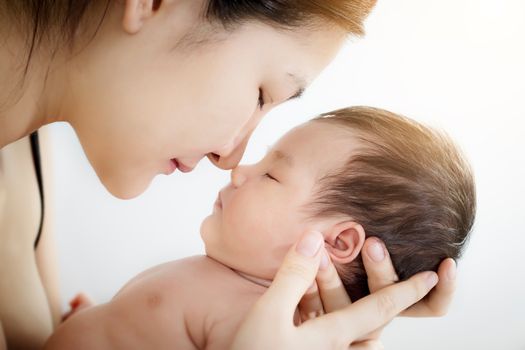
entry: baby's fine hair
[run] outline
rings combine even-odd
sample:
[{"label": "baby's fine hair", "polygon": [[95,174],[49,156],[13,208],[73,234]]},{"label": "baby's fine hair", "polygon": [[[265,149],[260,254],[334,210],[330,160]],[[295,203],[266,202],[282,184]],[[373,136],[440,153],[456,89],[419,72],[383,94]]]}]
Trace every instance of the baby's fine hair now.
[{"label": "baby's fine hair", "polygon": [[[350,154],[344,166],[323,177],[319,182],[311,208],[315,217],[347,215],[363,226],[367,237],[376,236],[384,242],[388,250],[400,280],[404,280],[421,271],[432,270],[436,271],[441,261],[448,257],[459,259],[473,225],[476,208],[476,192],[472,170],[459,149],[445,133],[432,129],[412,120],[381,109],[369,107],[350,107],[323,114],[313,120],[314,123],[329,123],[348,129],[350,135],[358,140],[358,148]],[[360,254],[353,262],[337,267],[349,296],[355,301],[369,293],[366,274]]]}]

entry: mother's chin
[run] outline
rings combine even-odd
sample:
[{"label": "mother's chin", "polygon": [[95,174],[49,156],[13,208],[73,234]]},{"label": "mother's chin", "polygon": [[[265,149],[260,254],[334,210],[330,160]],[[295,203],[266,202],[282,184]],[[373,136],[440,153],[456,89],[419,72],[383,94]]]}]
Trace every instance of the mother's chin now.
[{"label": "mother's chin", "polygon": [[97,170],[95,167],[95,170],[99,179],[108,192],[116,198],[126,200],[135,198],[145,192],[151,183],[156,174],[136,171],[129,169],[111,169],[114,171],[107,171]]}]

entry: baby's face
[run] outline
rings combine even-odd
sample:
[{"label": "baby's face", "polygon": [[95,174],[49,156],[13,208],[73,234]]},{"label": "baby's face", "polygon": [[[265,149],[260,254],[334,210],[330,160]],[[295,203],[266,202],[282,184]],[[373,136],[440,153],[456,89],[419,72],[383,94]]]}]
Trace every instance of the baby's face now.
[{"label": "baby's face", "polygon": [[207,255],[234,269],[259,278],[272,279],[287,252],[305,230],[314,229],[323,232],[338,221],[337,218],[311,219],[306,209],[314,197],[317,183],[322,177],[344,165],[356,144],[349,132],[335,125],[319,121],[306,123],[292,130],[279,140],[263,159],[256,164],[238,167],[232,171],[230,183],[220,191],[211,215],[204,220],[201,227],[201,235],[204,241]]}]

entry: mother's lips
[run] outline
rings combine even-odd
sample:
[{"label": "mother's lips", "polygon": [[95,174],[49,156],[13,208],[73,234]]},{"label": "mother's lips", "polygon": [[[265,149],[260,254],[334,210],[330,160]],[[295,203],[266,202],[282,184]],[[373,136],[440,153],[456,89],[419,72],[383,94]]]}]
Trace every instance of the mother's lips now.
[{"label": "mother's lips", "polygon": [[181,172],[186,173],[191,172],[194,168],[187,166],[175,158],[171,159],[171,160],[178,170],[179,169]]}]

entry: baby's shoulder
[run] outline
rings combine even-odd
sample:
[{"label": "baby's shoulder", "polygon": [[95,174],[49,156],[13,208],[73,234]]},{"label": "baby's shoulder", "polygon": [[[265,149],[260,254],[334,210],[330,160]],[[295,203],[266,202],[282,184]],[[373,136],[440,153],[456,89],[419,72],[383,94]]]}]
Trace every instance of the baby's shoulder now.
[{"label": "baby's shoulder", "polygon": [[[229,268],[206,256],[195,256],[159,265],[143,272],[130,281],[111,301],[112,308],[119,311],[137,321],[136,328],[144,330],[151,328],[152,333],[162,337],[159,333],[162,329],[166,330],[166,336],[179,345],[182,338],[186,338],[198,348],[205,345],[209,335],[217,322],[221,321],[225,316],[235,314],[239,311],[239,318],[245,310],[238,309],[238,305],[249,304],[255,300],[255,296],[247,298],[245,281]],[[247,303],[238,303],[240,295]]]},{"label": "baby's shoulder", "polygon": [[168,299],[178,298],[174,302],[184,303],[184,307],[191,309],[192,314],[201,311],[207,314],[206,318],[209,318],[209,314],[215,310],[222,309],[222,305],[237,301],[242,297],[250,297],[253,288],[252,284],[228,267],[205,255],[200,255],[178,260],[159,266],[157,270],[152,270],[149,276],[144,276],[146,281],[156,290],[162,290]]},{"label": "baby's shoulder", "polygon": [[116,299],[123,294],[127,294],[138,289],[157,289],[160,287],[173,289],[180,290],[187,288],[188,283],[192,285],[203,280],[200,276],[228,274],[225,267],[217,263],[205,256],[200,255],[172,261],[161,264],[148,269],[140,273],[129,281],[115,296]]},{"label": "baby's shoulder", "polygon": [[203,299],[209,291],[214,282],[228,276],[226,269],[205,256],[195,256],[173,261],[158,265],[142,272],[128,282],[112,299],[112,304],[127,303],[133,303],[136,308],[141,305],[148,306],[146,310],[157,310],[161,311],[168,310],[172,313],[183,313],[207,302],[209,299]]}]

